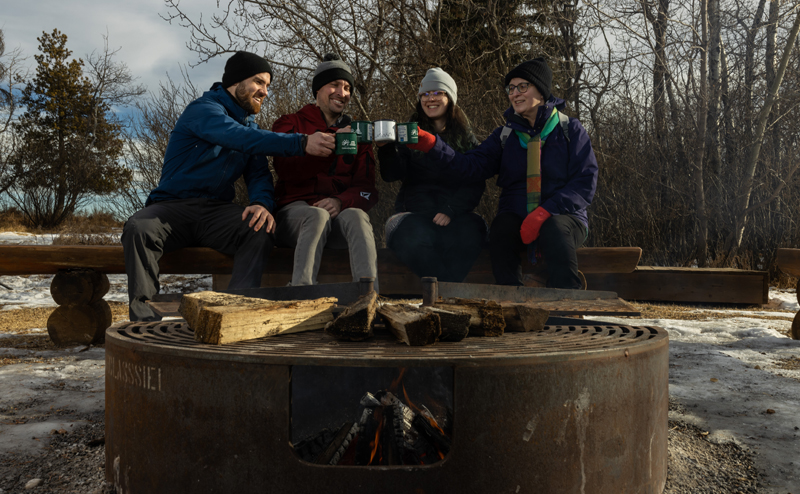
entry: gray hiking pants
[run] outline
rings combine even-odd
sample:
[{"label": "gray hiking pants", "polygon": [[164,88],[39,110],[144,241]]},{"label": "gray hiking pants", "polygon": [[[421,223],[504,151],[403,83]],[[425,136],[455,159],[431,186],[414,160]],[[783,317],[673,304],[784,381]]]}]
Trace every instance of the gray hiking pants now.
[{"label": "gray hiking pants", "polygon": [[375,278],[375,290],[378,291],[377,268],[377,254],[372,227],[367,213],[360,209],[354,208],[343,209],[333,220],[327,211],[321,208],[308,205],[305,201],[296,201],[280,208],[276,215],[276,236],[278,245],[295,248],[292,280],[291,285],[307,285],[316,284],[324,248],[337,249],[349,249],[350,264],[353,281],[358,281],[362,276]]},{"label": "gray hiking pants", "polygon": [[265,261],[274,240],[265,230],[265,225],[257,232],[248,226],[250,216],[245,220],[240,219],[245,208],[236,204],[204,198],[165,201],[152,204],[134,214],[124,225],[122,239],[128,283],[130,321],[149,321],[162,319],[145,303],[160,291],[158,262],[163,254],[185,247],[210,247],[220,252],[235,257],[229,289],[259,287]]}]

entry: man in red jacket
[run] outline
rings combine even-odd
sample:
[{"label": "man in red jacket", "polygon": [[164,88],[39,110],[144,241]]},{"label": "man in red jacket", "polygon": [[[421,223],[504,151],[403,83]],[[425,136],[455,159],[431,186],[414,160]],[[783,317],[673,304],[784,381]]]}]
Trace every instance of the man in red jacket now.
[{"label": "man in red jacket", "polygon": [[[276,199],[278,210],[276,216],[276,236],[279,244],[295,248],[292,285],[316,284],[323,250],[326,246],[335,249],[349,249],[351,270],[354,282],[361,277],[375,277],[377,289],[377,256],[372,227],[366,212],[378,202],[378,194],[375,184],[375,162],[372,145],[360,143],[357,155],[318,157],[311,156],[289,157],[275,157],[273,162],[278,178],[276,186]],[[354,82],[350,68],[336,54],[327,54],[315,70],[312,81],[315,103],[306,105],[296,113],[282,116],[272,125],[273,132],[312,134],[316,132],[333,133],[350,130],[350,117],[343,113],[349,101]]]}]

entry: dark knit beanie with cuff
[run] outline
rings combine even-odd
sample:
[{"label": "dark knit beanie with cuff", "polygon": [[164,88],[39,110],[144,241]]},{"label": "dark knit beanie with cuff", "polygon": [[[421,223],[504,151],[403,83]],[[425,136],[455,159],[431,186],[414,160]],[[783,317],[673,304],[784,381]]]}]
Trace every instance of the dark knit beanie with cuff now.
[{"label": "dark knit beanie with cuff", "polygon": [[272,69],[268,61],[262,57],[256,54],[242,51],[239,51],[229,58],[225,66],[225,71],[222,78],[222,85],[224,89],[260,73],[269,73],[272,77]]},{"label": "dark knit beanie with cuff", "polygon": [[322,62],[319,64],[314,72],[312,82],[312,93],[316,99],[317,92],[324,86],[329,83],[340,79],[348,82],[351,87],[351,92],[354,85],[354,79],[350,67],[336,54],[331,53],[325,55]]},{"label": "dark knit beanie with cuff", "polygon": [[544,58],[539,57],[522,63],[517,66],[506,75],[504,86],[508,86],[511,80],[518,77],[530,82],[539,90],[545,101],[551,96],[552,72]]}]

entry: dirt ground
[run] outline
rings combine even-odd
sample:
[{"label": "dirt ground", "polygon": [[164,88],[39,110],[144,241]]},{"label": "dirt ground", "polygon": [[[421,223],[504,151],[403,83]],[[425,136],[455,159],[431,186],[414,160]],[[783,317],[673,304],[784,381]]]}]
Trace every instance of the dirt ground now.
[{"label": "dirt ground", "polygon": [[[36,456],[14,455],[0,455],[0,494],[31,492],[62,494],[72,493],[105,494],[115,493],[114,487],[105,482],[104,415],[98,412],[82,417],[87,425],[69,430],[51,430],[42,454]],[[670,415],[668,439],[668,474],[664,494],[726,493],[759,493],[762,474],[755,468],[752,453],[733,443],[717,444],[706,439],[709,433],[681,420],[683,409],[681,404],[670,399]],[[0,348],[12,348],[32,350],[56,350],[46,333],[30,328],[44,328],[53,308],[39,308],[5,311],[0,311],[0,333],[16,333],[16,335],[0,338]],[[697,313],[697,308],[669,305],[635,304],[645,318],[667,317],[675,319],[724,317],[713,312]],[[36,404],[22,403],[12,407],[0,408],[0,422],[45,420],[47,414],[32,415],[25,412]],[[9,356],[0,359],[0,366],[24,363],[54,363],[61,359],[77,359],[75,356],[49,358]],[[127,319],[127,305],[111,302],[114,322]],[[797,359],[787,359],[786,365],[796,368],[800,363]]]}]

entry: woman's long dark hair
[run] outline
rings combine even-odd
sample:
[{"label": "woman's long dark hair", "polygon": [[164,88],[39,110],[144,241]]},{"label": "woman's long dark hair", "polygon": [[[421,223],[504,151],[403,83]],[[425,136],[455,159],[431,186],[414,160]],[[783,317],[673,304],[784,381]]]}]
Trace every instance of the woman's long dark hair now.
[{"label": "woman's long dark hair", "polygon": [[[440,135],[445,142],[458,152],[466,152],[474,147],[474,139],[472,136],[471,124],[462,110],[448,97],[448,103],[445,115],[446,121],[444,130]],[[418,122],[419,127],[431,133],[435,133],[433,120],[429,118],[422,108],[421,100],[418,99],[415,111],[411,116],[409,120]]]}]

